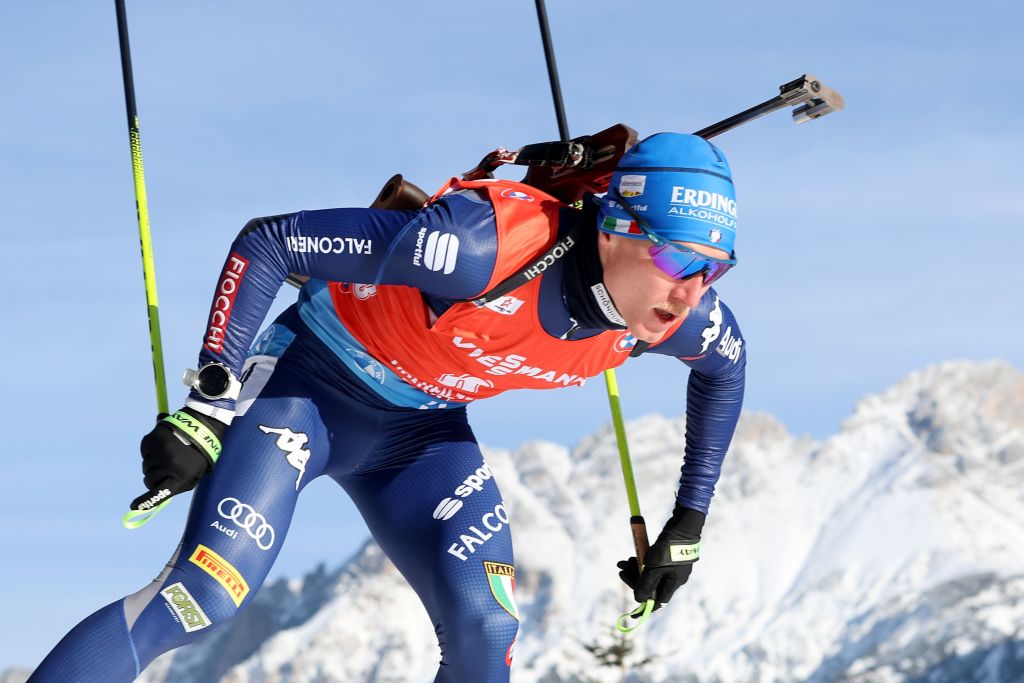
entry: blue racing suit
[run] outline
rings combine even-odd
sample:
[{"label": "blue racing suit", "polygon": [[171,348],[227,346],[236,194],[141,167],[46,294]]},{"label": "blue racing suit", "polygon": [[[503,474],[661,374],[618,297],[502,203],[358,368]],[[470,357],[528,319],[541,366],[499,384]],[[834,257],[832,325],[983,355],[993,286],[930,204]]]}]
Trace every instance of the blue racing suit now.
[{"label": "blue racing suit", "polygon": [[[310,211],[250,220],[234,242],[216,291],[199,361],[226,363],[244,382],[238,401],[209,401],[191,393],[186,405],[230,424],[216,468],[196,488],[183,538],[165,568],[150,585],[93,613],[68,633],[29,679],[31,683],[131,681],[157,656],[223,627],[250,601],[268,574],[286,536],[298,496],[306,485],[323,474],[333,478],[355,502],[374,538],[421,598],[437,634],[442,657],[435,683],[506,683],[518,626],[518,611],[513,594],[515,570],[508,512],[459,402],[440,402],[412,386],[364,349],[339,321],[331,305],[327,281],[349,282],[354,296],[371,293],[373,286],[395,284],[419,289],[431,314],[439,317],[456,300],[478,296],[491,280],[498,248],[492,208],[483,194],[467,190],[449,193],[419,212],[349,209]],[[686,444],[677,504],[706,513],[741,408],[746,344],[730,309],[710,290],[671,337],[648,351],[681,359],[689,367]],[[543,274],[537,313],[545,332],[558,339],[586,338],[615,327],[596,313],[587,288],[575,285],[581,270],[596,268],[596,230],[586,230],[577,258],[558,261]],[[424,228],[456,236],[460,247],[453,269],[413,266]],[[288,272],[309,276],[296,302],[259,335],[258,330],[275,295]],[[579,212],[565,207],[560,218],[560,234],[582,219]]]}]

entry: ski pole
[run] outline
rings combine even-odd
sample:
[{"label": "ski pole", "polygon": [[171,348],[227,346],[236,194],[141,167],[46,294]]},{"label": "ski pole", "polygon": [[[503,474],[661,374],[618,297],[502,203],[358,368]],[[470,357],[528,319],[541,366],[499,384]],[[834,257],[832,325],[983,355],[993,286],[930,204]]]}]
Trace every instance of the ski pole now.
[{"label": "ski pole", "polygon": [[[630,511],[630,524],[638,566],[638,570],[642,571],[644,559],[649,547],[649,539],[646,528],[646,524],[641,512],[622,414],[616,376],[613,369],[608,369],[604,373],[612,418]],[[653,611],[655,602],[652,598],[628,613],[621,615],[615,622],[616,628],[623,633],[629,633],[641,625]],[[627,617],[638,620],[633,626],[626,626]]]},{"label": "ski pole", "polygon": [[[161,342],[156,281],[142,157],[141,143],[136,106],[124,0],[115,0],[123,81],[124,87],[140,242],[147,307],[153,368],[155,382],[158,413],[168,414],[168,402]],[[123,516],[122,523],[126,528],[133,529],[144,524],[169,502],[169,498],[148,511],[131,510]]]},{"label": "ski pole", "polygon": [[[614,429],[624,478],[631,516],[630,523],[638,564],[641,569],[643,559],[649,547],[649,541],[644,520],[641,514],[624,423],[622,417],[617,381],[614,369],[606,369],[604,373]],[[545,8],[544,0],[536,0],[536,8],[559,130],[560,138],[563,142],[568,142],[570,137],[565,115],[561,91]],[[649,616],[654,606],[654,600],[648,600],[646,604],[639,607],[628,615],[624,615],[617,620],[616,624],[620,631],[627,632],[636,628]],[[640,620],[631,628],[625,629],[619,622],[629,615]]]}]

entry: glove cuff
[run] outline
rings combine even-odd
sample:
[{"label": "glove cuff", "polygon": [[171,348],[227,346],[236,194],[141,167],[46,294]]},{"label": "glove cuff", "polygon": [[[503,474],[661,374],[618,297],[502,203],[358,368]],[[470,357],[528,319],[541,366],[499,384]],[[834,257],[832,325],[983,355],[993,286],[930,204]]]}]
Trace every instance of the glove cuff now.
[{"label": "glove cuff", "polygon": [[672,540],[699,540],[706,517],[704,513],[688,508],[677,506],[670,519],[666,523],[662,535],[669,534]]},{"label": "glove cuff", "polygon": [[183,435],[190,443],[194,444],[207,459],[211,467],[215,464],[220,455],[222,449],[221,436],[223,429],[212,428],[192,411],[187,408],[183,408],[168,416],[164,417],[161,421],[167,423],[174,431]]},{"label": "glove cuff", "polygon": [[672,516],[665,525],[652,548],[652,560],[656,558],[660,563],[687,564],[700,560],[700,536],[705,519],[705,514],[689,508],[677,507]]}]

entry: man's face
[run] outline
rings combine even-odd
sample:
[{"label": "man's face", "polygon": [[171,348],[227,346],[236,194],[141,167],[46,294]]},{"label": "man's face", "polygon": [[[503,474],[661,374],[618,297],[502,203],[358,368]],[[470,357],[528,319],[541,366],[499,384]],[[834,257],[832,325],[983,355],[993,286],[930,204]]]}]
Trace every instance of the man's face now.
[{"label": "man's face", "polygon": [[[686,316],[691,308],[695,308],[708,289],[700,275],[684,280],[678,280],[661,271],[653,262],[649,252],[650,240],[623,237],[604,232],[598,232],[599,255],[604,272],[604,282],[615,305],[633,335],[640,340],[650,343],[659,342],[672,325]],[[719,258],[729,258],[729,254],[719,249],[689,242],[678,242],[683,246],[708,256]]]}]

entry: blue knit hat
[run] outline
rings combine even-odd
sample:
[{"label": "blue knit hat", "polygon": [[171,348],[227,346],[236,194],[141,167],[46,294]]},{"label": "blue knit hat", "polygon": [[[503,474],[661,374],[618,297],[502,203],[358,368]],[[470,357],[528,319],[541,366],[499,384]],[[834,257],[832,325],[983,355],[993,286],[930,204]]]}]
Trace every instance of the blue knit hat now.
[{"label": "blue knit hat", "polygon": [[655,233],[668,240],[698,243],[721,249],[731,254],[734,250],[736,218],[736,205],[731,170],[723,153],[708,141],[698,136],[676,133],[657,133],[641,141],[629,149],[619,162],[612,176],[608,192],[601,200],[598,227],[604,231],[630,237],[644,237],[629,214],[621,207],[614,195],[614,189],[618,191],[636,213],[643,218]]}]

